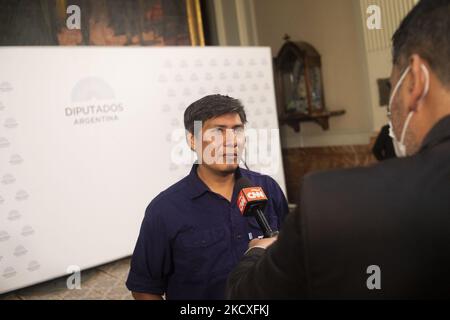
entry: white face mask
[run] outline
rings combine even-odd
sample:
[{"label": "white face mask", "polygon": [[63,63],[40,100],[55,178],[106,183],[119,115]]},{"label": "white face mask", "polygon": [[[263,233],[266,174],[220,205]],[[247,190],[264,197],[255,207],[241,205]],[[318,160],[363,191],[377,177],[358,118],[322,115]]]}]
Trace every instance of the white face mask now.
[{"label": "white face mask", "polygon": [[[405,135],[411,119],[414,113],[412,110],[408,115],[404,124],[401,135],[400,140],[397,139],[394,132],[392,122],[393,121],[389,120],[389,134],[392,139],[395,152],[398,157],[407,157],[406,146],[404,143]],[[409,65],[400,78],[392,92],[389,103],[389,111],[393,110],[392,109],[392,104],[395,96],[398,90],[411,68]],[[428,93],[429,89],[429,73],[427,68],[422,63],[421,67],[425,75],[426,81],[425,88],[423,93],[420,99],[421,102]]]}]

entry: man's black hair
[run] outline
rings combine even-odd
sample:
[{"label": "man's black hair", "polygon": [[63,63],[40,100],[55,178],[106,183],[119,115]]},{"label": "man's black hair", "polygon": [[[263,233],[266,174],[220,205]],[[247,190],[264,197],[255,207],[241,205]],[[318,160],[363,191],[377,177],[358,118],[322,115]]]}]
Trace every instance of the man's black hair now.
[{"label": "man's black hair", "polygon": [[247,123],[246,115],[242,103],[237,99],[228,96],[217,94],[206,96],[194,102],[185,110],[184,117],[184,122],[185,128],[189,133],[194,133],[194,121],[202,121],[203,124],[207,120],[226,114],[233,113],[238,113],[243,124]]},{"label": "man's black hair", "polygon": [[450,86],[450,0],[421,0],[406,16],[393,36],[393,63],[402,69],[407,65],[409,57],[414,54],[417,54],[427,61],[430,66],[437,75],[440,81],[446,86]]}]

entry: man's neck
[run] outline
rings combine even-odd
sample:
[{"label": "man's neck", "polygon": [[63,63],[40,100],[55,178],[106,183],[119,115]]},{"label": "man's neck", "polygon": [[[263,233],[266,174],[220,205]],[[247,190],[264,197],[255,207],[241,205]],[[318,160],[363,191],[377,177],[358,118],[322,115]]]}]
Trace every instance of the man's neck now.
[{"label": "man's neck", "polygon": [[419,151],[424,141],[424,140],[431,130],[439,121],[448,116],[450,116],[450,95],[447,90],[443,88],[438,88],[440,89],[436,89],[428,106],[425,106],[426,110],[425,115],[423,116],[425,120],[415,126],[417,131],[416,135],[416,141],[415,152]]},{"label": "man's neck", "polygon": [[235,176],[234,172],[227,174],[218,174],[212,170],[203,165],[199,165],[197,168],[197,174],[200,179],[208,186],[210,190],[221,195],[229,201],[231,202],[235,180]]}]

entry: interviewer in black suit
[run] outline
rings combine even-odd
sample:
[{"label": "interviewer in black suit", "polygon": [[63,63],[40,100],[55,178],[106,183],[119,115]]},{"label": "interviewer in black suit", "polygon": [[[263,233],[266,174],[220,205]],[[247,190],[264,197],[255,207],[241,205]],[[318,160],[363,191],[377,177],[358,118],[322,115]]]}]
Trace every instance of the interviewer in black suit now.
[{"label": "interviewer in black suit", "polygon": [[341,299],[368,298],[384,299],[399,298],[450,298],[450,4],[449,0],[422,0],[406,17],[393,37],[393,62],[391,103],[389,110],[397,149],[401,158],[388,160],[371,167],[325,172],[306,176],[302,184],[299,211],[288,216],[277,240],[271,239],[253,240],[248,251],[229,277],[227,295],[231,299],[292,299],[305,298],[320,299],[337,298]]}]

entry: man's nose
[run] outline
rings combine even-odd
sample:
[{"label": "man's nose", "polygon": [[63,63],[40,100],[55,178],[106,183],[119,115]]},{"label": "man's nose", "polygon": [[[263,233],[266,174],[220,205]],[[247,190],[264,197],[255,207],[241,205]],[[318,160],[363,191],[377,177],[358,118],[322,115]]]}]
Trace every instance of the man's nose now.
[{"label": "man's nose", "polygon": [[237,145],[237,135],[234,131],[233,129],[227,129],[226,132],[225,139],[224,143],[226,147],[236,147]]}]

